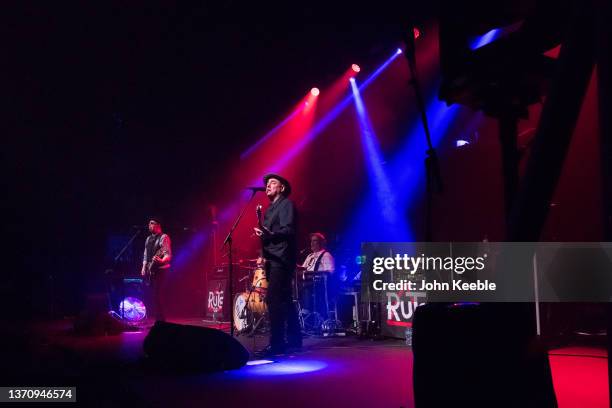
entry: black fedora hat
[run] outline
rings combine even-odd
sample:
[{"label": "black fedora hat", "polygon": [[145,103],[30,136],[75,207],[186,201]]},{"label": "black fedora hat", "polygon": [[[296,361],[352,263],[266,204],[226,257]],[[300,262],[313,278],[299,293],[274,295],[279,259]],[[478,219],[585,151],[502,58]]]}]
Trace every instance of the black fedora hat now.
[{"label": "black fedora hat", "polygon": [[277,174],[271,173],[264,176],[263,181],[265,187],[270,179],[274,179],[278,180],[282,184],[283,184],[285,188],[283,193],[285,196],[289,196],[291,192],[291,186],[287,179]]}]

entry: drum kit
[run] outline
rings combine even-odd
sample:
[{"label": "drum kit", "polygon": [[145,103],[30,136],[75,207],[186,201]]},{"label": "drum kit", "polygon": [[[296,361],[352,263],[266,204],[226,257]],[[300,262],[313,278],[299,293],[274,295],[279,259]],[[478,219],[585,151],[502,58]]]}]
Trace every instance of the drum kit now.
[{"label": "drum kit", "polygon": [[263,329],[262,323],[265,319],[267,315],[267,309],[266,298],[268,287],[268,282],[265,271],[261,265],[252,269],[252,277],[251,284],[245,291],[235,294],[233,302],[234,326],[239,334],[254,334],[259,328]]},{"label": "drum kit", "polygon": [[[267,331],[267,314],[268,310],[266,299],[268,288],[268,282],[265,270],[260,263],[255,266],[246,267],[242,269],[250,272],[238,281],[246,283],[244,290],[234,295],[232,310],[235,329],[238,335],[253,335]],[[301,327],[306,333],[317,334],[325,330],[327,320],[317,311],[318,307],[311,311],[301,310],[299,298],[300,289],[298,283],[309,282],[316,287],[320,285],[320,290],[311,291],[312,304],[329,310],[329,303],[327,297],[327,273],[313,273],[305,274],[301,272],[296,274],[293,297],[297,308]],[[243,265],[247,262],[254,264],[258,261],[254,259],[241,262]],[[316,298],[323,292],[323,298]]]}]

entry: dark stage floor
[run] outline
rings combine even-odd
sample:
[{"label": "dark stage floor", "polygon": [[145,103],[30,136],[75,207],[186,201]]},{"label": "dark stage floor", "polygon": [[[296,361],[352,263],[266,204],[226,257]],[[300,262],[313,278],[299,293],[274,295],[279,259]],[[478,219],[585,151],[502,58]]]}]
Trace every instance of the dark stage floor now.
[{"label": "dark stage floor", "polygon": [[[72,335],[70,320],[36,325],[18,334],[25,340],[14,343],[4,361],[14,362],[8,377],[10,385],[77,385],[77,399],[89,406],[112,406],[209,407],[213,406],[226,407],[368,407],[393,408],[413,406],[412,379],[412,352],[402,341],[389,339],[382,341],[360,340],[354,337],[338,338],[306,338],[304,352],[276,359],[274,363],[244,367],[238,370],[212,374],[172,374],[160,372],[148,367],[143,359],[142,342],[147,330],[111,336],[86,337]],[[553,350],[550,354],[556,392],[560,407],[607,407],[609,399],[607,385],[607,359],[605,349],[575,347]],[[265,339],[240,337],[241,342],[250,350],[263,344]],[[189,324],[203,324],[201,319],[181,319],[174,322]],[[443,390],[444,377],[439,384]]]}]

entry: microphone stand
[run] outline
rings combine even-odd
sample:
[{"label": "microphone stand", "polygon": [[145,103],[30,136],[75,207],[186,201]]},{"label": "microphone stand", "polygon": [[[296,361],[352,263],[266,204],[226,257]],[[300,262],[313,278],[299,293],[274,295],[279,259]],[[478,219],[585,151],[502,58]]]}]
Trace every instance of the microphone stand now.
[{"label": "microphone stand", "polygon": [[[126,244],[114,258],[114,264],[115,266],[123,254],[131,245],[136,238],[141,233],[141,229],[139,227],[131,238],[130,238]],[[123,272],[121,275],[121,293],[120,307],[121,305],[120,312],[120,316],[123,321],[124,319],[124,311],[125,289],[125,277]]]},{"label": "microphone stand", "polygon": [[227,235],[222,246],[223,248],[226,244],[228,248],[229,274],[229,295],[231,311],[230,314],[230,334],[233,338],[234,334],[233,292],[233,255],[232,248],[233,238],[232,236],[239,223],[243,216],[247,208],[250,204],[257,192],[257,190],[251,190],[251,195],[248,201],[242,209],[240,213],[234,223]]},{"label": "microphone stand", "polygon": [[405,55],[408,61],[411,75],[410,83],[414,90],[417,103],[421,115],[421,119],[427,142],[427,146],[425,162],[426,178],[426,213],[425,240],[430,243],[433,239],[432,224],[433,190],[432,186],[435,182],[436,193],[442,193],[443,189],[443,185],[439,167],[438,158],[434,147],[432,143],[427,117],[427,111],[418,80],[416,64],[416,59],[414,29],[413,25],[409,24],[407,30],[404,30],[404,40],[406,47]]}]

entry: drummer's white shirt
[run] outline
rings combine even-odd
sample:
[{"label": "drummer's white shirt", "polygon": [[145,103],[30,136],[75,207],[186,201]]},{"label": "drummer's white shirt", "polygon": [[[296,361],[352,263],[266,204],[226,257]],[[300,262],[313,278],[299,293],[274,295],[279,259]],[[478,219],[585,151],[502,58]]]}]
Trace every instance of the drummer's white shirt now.
[{"label": "drummer's white shirt", "polygon": [[[334,272],[335,268],[334,259],[330,252],[325,252],[322,257],[319,265],[318,272]],[[306,272],[307,271],[313,272],[316,264],[317,260],[325,250],[321,249],[320,251],[314,252],[308,255],[304,262],[302,266],[306,268]]]}]

